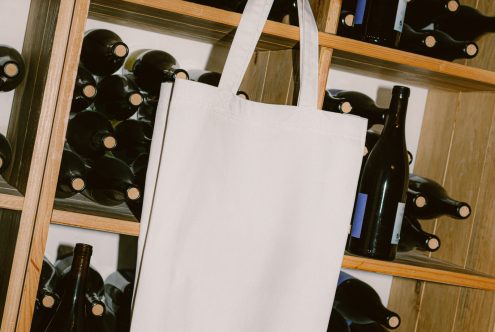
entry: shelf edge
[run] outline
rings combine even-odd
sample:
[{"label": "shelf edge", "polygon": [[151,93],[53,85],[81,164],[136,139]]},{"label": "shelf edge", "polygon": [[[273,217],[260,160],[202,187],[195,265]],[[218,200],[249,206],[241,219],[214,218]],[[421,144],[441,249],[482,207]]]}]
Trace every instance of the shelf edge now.
[{"label": "shelf edge", "polygon": [[94,230],[114,233],[124,235],[135,236],[139,235],[140,224],[136,222],[98,216],[92,216],[85,214],[60,210],[54,209],[52,214],[51,223],[55,224]]},{"label": "shelf edge", "polygon": [[24,197],[22,196],[17,196],[6,194],[0,193],[0,208],[2,209],[6,209],[18,211],[22,211],[24,203]]},{"label": "shelf edge", "polygon": [[372,272],[406,278],[426,281],[464,287],[491,291],[495,290],[495,278],[493,278],[438,269],[429,268],[393,262],[384,261],[345,255],[342,266],[347,268]]}]

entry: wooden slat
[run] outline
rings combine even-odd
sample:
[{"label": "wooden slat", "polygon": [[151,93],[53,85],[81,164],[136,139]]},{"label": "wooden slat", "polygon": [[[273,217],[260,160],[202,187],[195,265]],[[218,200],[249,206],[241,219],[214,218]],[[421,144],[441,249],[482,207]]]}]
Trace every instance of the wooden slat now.
[{"label": "wooden slat", "polygon": [[16,196],[7,194],[0,193],[0,209],[6,209],[18,211],[21,211],[23,207],[24,201],[24,197],[20,196]]},{"label": "wooden slat", "polygon": [[288,101],[288,95],[293,93],[288,91],[291,89],[299,90],[298,84],[296,88],[291,82],[295,77],[298,81],[299,72],[293,72],[293,68],[297,68],[298,64],[294,65],[294,61],[298,63],[299,58],[296,51],[290,50],[270,51],[266,74],[263,81],[263,91],[261,99],[261,102],[271,104],[286,104],[284,103],[292,104],[292,100]]},{"label": "wooden slat", "polygon": [[52,60],[57,60],[64,65],[60,67],[61,74],[58,79],[60,86],[58,97],[52,112],[53,126],[47,129],[49,133],[47,143],[48,157],[43,161],[44,171],[41,176],[42,180],[39,200],[35,218],[34,229],[35,236],[32,237],[29,253],[29,258],[24,281],[17,325],[17,330],[29,332],[31,324],[40,273],[43,262],[49,225],[51,219],[56,187],[62,154],[67,123],[78,65],[78,61],[83,38],[89,4],[89,0],[77,0],[70,4],[65,22],[67,37],[59,41],[66,41],[65,46],[52,56]]},{"label": "wooden slat", "polygon": [[[17,237],[5,304],[0,332],[15,331],[18,312],[34,227],[34,220],[36,215],[51,130],[55,105],[59,89],[60,79],[62,74],[63,60],[60,55],[65,53],[73,7],[73,3],[69,0],[62,1],[56,0],[32,0],[23,48],[30,57],[39,57],[35,67],[27,67],[28,73],[31,69],[37,75],[32,78],[35,82],[31,90],[22,95],[16,95],[15,100],[21,99],[26,109],[22,111],[32,113],[28,118],[32,120],[39,118],[35,128],[27,122],[18,121],[19,130],[14,134],[20,139],[25,139],[26,150],[22,149],[22,153],[27,157],[19,157],[25,161],[30,160],[29,172],[26,172],[26,165],[17,165],[23,169],[18,175],[12,175],[11,179],[18,179],[17,184],[25,185],[26,191]],[[26,137],[19,137],[19,133],[27,128]],[[31,141],[33,135],[37,136]],[[16,238],[14,233],[11,238]],[[51,156],[56,158],[61,156]]]},{"label": "wooden slat", "polygon": [[413,265],[418,263],[407,260],[397,260],[393,262],[388,262],[352,256],[345,256],[342,267],[355,269],[413,279],[428,281],[436,283],[446,284],[466,287],[480,289],[495,290],[495,278],[487,276],[480,276],[467,271],[463,274],[462,270],[453,266],[449,268],[447,264],[443,269],[426,267],[432,263],[424,262],[423,266]]},{"label": "wooden slat", "polygon": [[391,291],[387,307],[391,310],[398,313],[401,318],[401,323],[398,329],[394,331],[401,332],[410,332],[415,331],[417,319],[419,315],[421,300],[421,293],[425,282],[417,280],[397,277],[394,277],[392,282]]},{"label": "wooden slat", "polygon": [[60,210],[53,210],[51,223],[56,224],[69,226],[114,233],[125,235],[138,236],[139,234],[139,222],[129,221],[97,216],[90,216],[83,214]]},{"label": "wooden slat", "polygon": [[[495,90],[495,73],[479,69],[383,47],[320,32],[319,37],[320,46],[335,49],[334,58],[335,64],[362,73],[381,76],[401,82],[448,88],[458,90]],[[230,41],[233,35],[233,31],[240,19],[239,14],[178,0],[169,0],[165,1],[155,0],[99,0],[92,2],[91,11],[92,17],[128,25],[135,25],[141,28],[168,33],[174,33],[215,43],[222,41]],[[258,46],[262,49],[278,49],[294,47],[299,40],[298,28],[284,24],[270,21],[265,25],[263,38]]]}]

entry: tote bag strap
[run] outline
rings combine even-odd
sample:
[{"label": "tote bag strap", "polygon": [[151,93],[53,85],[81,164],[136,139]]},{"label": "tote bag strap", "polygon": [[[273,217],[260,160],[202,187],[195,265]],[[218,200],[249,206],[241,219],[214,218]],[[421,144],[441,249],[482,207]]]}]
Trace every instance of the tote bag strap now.
[{"label": "tote bag strap", "polygon": [[[219,88],[228,90],[235,94],[239,89],[241,83],[264,26],[273,3],[273,0],[249,0],[246,5],[245,9],[233,40],[219,84]],[[317,105],[318,69],[318,33],[316,23],[310,6],[307,0],[297,0],[300,34],[300,89],[298,99],[298,106],[316,109]]]}]

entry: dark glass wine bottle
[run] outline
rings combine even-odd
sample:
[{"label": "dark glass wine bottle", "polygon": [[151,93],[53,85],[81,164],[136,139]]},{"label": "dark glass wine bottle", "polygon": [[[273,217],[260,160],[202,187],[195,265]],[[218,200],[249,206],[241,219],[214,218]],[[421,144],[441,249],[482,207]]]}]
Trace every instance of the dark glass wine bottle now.
[{"label": "dark glass wine bottle", "polygon": [[128,74],[133,74],[136,82],[139,87],[154,96],[158,96],[161,88],[161,83],[175,81],[176,78],[184,79],[188,79],[188,73],[184,70],[179,68],[179,65],[176,59],[169,53],[159,50],[142,49],[131,53],[124,65],[124,72]]},{"label": "dark glass wine bottle", "polygon": [[421,193],[426,199],[426,204],[422,206],[413,205],[413,204],[407,206],[408,213],[413,216],[419,219],[433,219],[445,215],[458,219],[465,219],[469,217],[471,213],[471,208],[468,203],[455,200],[448,196],[447,191],[438,183],[430,179],[413,174],[409,175],[409,189]]},{"label": "dark glass wine bottle", "polygon": [[25,75],[25,64],[23,59],[20,53],[13,48],[6,45],[0,45],[0,91],[6,92],[15,89],[22,81]]},{"label": "dark glass wine bottle", "polygon": [[143,104],[139,108],[137,112],[137,119],[143,121],[150,123],[151,126],[154,126],[154,121],[155,119],[158,102],[158,98],[147,93],[143,91],[140,92],[143,96]]},{"label": "dark glass wine bottle", "polygon": [[44,332],[53,315],[55,312],[55,306],[53,307],[47,308],[42,305],[40,299],[37,297],[35,300],[35,305],[33,314],[33,318],[31,323],[31,327],[30,332]]},{"label": "dark glass wine bottle", "polygon": [[420,54],[432,57],[449,61],[452,61],[456,59],[467,59],[474,58],[478,53],[479,47],[475,42],[469,41],[459,41],[455,40],[451,37],[445,33],[439,30],[433,30],[428,32],[430,33],[435,37],[436,43],[434,47],[428,48],[418,52]]},{"label": "dark glass wine bottle", "polygon": [[357,279],[346,273],[341,271],[340,273],[333,306],[345,319],[353,323],[362,324],[379,323],[391,329],[396,329],[400,324],[400,316],[384,307],[378,295],[374,289],[363,281]]},{"label": "dark glass wine bottle", "polygon": [[115,128],[115,134],[116,138],[119,143],[117,147],[114,149],[113,154],[118,158],[130,165],[140,154],[149,152],[153,133],[153,127],[147,122],[133,119],[129,119],[119,123]]},{"label": "dark glass wine bottle", "polygon": [[376,144],[380,136],[380,134],[375,132],[371,130],[368,130],[366,134],[365,147],[365,149],[363,155],[363,167],[369,155]]},{"label": "dark glass wine bottle", "polygon": [[12,149],[10,144],[7,139],[4,135],[0,133],[0,174],[4,173],[9,167],[11,163],[12,157]]},{"label": "dark glass wine bottle", "polygon": [[106,306],[104,302],[101,297],[96,294],[97,293],[91,292],[93,293],[87,293],[85,294],[87,305],[86,303],[88,314],[89,314],[96,317],[101,317],[105,314],[106,310]]},{"label": "dark glass wine bottle", "polygon": [[[209,71],[201,70],[189,70],[188,72],[189,76],[189,79],[195,81],[203,83],[214,86],[218,86],[220,81],[221,75],[221,73]],[[249,99],[249,97],[247,93],[243,91],[239,91],[238,90],[237,95],[245,99]]]},{"label": "dark glass wine bottle", "polygon": [[387,332],[387,330],[378,323],[364,324],[356,324],[352,323],[350,326],[350,332]]},{"label": "dark glass wine bottle", "polygon": [[78,156],[73,152],[67,149],[64,149],[61,162],[56,191],[56,198],[66,198],[71,197],[84,190],[86,182],[86,166],[79,156]]},{"label": "dark glass wine bottle", "polygon": [[433,27],[444,32],[456,40],[463,41],[474,41],[486,33],[495,32],[495,17],[485,16],[477,10],[469,6],[461,5],[454,15],[444,15],[436,19]]},{"label": "dark glass wine bottle", "polygon": [[[133,161],[132,166],[132,170],[134,174],[134,181],[139,188],[140,188],[143,193],[145,192],[145,186],[149,157],[149,153],[142,153]],[[127,201],[127,205],[133,214],[138,220],[141,218],[143,199],[143,195],[137,200]]]},{"label": "dark glass wine bottle", "polygon": [[357,32],[357,31],[354,26],[354,22],[355,16],[354,12],[346,11],[342,10],[340,14],[339,19],[337,31],[337,35],[355,39],[359,39],[360,37]]},{"label": "dark glass wine bottle", "polygon": [[110,120],[122,121],[132,116],[143,103],[143,97],[137,86],[133,81],[130,76],[112,75],[103,78],[98,84],[98,94],[95,100],[95,106],[96,110],[106,116]]},{"label": "dark glass wine bottle", "polygon": [[334,97],[328,89],[325,93],[325,95],[322,109],[328,111],[330,111],[340,113],[351,113],[353,109],[352,103],[349,101],[344,97]]},{"label": "dark glass wine bottle", "polygon": [[135,275],[133,270],[119,270],[109,275],[105,281],[105,296],[111,309],[115,313],[117,324],[117,331],[129,331],[131,318],[131,306],[134,284]]},{"label": "dark glass wine bottle", "polygon": [[92,105],[97,94],[96,82],[94,78],[88,70],[81,66],[79,66],[76,79],[73,95],[71,108],[70,112],[75,113],[79,112],[87,108]]},{"label": "dark glass wine bottle", "polygon": [[332,96],[339,98],[343,98],[347,100],[352,106],[351,110],[349,114],[357,115],[368,119],[368,128],[370,128],[376,124],[384,124],[386,114],[388,110],[385,108],[378,107],[373,100],[365,94],[355,91],[332,90],[328,90]]},{"label": "dark glass wine bottle", "polygon": [[60,276],[57,272],[53,264],[45,257],[43,261],[38,287],[38,292],[37,297],[40,301],[40,305],[47,309],[56,308],[58,304],[60,298],[56,291],[56,286]]},{"label": "dark glass wine bottle", "polygon": [[110,122],[101,114],[97,112],[89,110],[85,110],[76,114],[69,120],[66,137],[67,141],[72,149],[82,157],[88,159],[94,160],[104,155],[106,152],[115,148],[117,144],[114,134],[113,128]]},{"label": "dark glass wine bottle", "polygon": [[350,330],[346,320],[345,319],[337,310],[333,309],[332,309],[327,330],[327,332],[349,332]]},{"label": "dark glass wine bottle", "polygon": [[417,31],[412,28],[407,24],[404,24],[404,26],[401,38],[399,45],[399,49],[410,52],[418,54],[424,54],[428,52],[436,46],[437,42],[435,37],[431,31]]},{"label": "dark glass wine bottle", "polygon": [[88,331],[85,306],[85,293],[91,255],[92,255],[92,248],[90,245],[78,243],[74,250],[74,256],[70,270],[63,285],[63,294],[58,308],[45,331],[46,332],[77,332]]},{"label": "dark glass wine bottle", "polygon": [[87,189],[82,193],[89,198],[102,205],[113,206],[120,204],[126,201],[131,201],[138,200],[141,196],[141,189],[134,183],[134,176],[129,166],[124,162],[116,158],[104,156],[97,160],[88,172]]},{"label": "dark glass wine bottle", "polygon": [[80,60],[83,66],[93,74],[99,76],[105,76],[110,75],[117,71],[124,63],[129,51],[127,46],[117,34],[109,30],[103,29],[94,29],[86,32],[83,41],[81,52]]},{"label": "dark glass wine bottle", "polygon": [[414,208],[422,208],[426,206],[427,204],[427,199],[424,194],[421,193],[412,189],[408,188],[407,193],[407,197],[406,206],[409,211],[411,206],[414,206]]},{"label": "dark glass wine bottle", "polygon": [[451,16],[458,11],[460,4],[458,0],[409,0],[405,17],[405,21],[413,30],[421,30],[436,20],[439,16]]},{"label": "dark glass wine bottle", "polygon": [[422,228],[419,222],[416,218],[409,216],[405,213],[404,217],[401,230],[401,234],[398,246],[398,252],[406,252],[415,249],[432,252],[437,251],[440,247],[441,243],[439,238],[436,235],[425,232]]},{"label": "dark glass wine bottle", "polygon": [[358,0],[356,10],[354,21],[354,26],[362,31],[362,40],[367,42],[390,47],[397,47],[399,43],[404,21],[404,18],[406,10],[407,0]]},{"label": "dark glass wine bottle", "polygon": [[404,130],[409,92],[409,88],[395,85],[392,92],[392,98],[389,110],[386,117],[384,128],[364,167],[358,188],[358,194],[352,223],[352,227],[348,250],[352,253],[369,257],[388,260],[394,260],[400,235],[400,231],[406,198],[409,170]]}]

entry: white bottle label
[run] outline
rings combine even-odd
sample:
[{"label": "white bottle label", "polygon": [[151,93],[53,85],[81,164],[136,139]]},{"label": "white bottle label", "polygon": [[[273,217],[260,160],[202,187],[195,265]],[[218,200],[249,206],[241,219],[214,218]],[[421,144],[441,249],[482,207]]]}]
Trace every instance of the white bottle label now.
[{"label": "white bottle label", "polygon": [[399,243],[401,230],[403,219],[405,207],[405,203],[398,203],[398,204],[396,216],[394,224],[393,234],[392,235],[391,244],[395,245]]},{"label": "white bottle label", "polygon": [[399,32],[402,32],[406,10],[407,4],[407,0],[398,0],[398,5],[394,27],[394,31],[395,30]]}]

